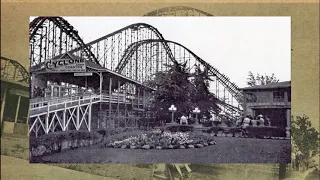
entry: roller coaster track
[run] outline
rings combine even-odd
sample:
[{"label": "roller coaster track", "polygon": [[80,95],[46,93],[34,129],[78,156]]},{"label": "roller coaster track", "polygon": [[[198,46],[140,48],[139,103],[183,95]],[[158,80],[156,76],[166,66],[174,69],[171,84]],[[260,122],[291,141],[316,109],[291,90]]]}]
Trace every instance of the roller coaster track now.
[{"label": "roller coaster track", "polygon": [[[169,6],[171,7],[166,7],[155,10],[148,13],[143,16],[161,16],[173,14],[174,14],[174,16],[177,11],[181,11],[186,12],[185,16],[192,16],[196,15],[194,12],[198,13],[198,15],[209,16],[213,16],[213,15],[204,11],[194,8],[186,6]],[[193,14],[189,14],[189,11],[192,11],[193,13]]]},{"label": "roller coaster track", "polygon": [[21,82],[29,84],[29,74],[27,70],[18,62],[14,60],[4,57],[1,56],[1,79],[8,80],[14,82]]},{"label": "roller coaster track", "polygon": [[238,86],[230,81],[230,79],[223,74],[219,72],[219,70],[215,68],[206,62],[195,54],[190,50],[184,46],[176,42],[171,41],[162,39],[147,39],[149,40],[145,40],[137,42],[133,45],[131,47],[126,53],[123,57],[119,69],[118,67],[118,72],[121,73],[121,72],[126,65],[129,59],[133,54],[138,47],[144,44],[149,43],[161,42],[162,43],[172,43],[181,46],[194,56],[202,65],[206,67],[211,74],[212,75],[217,77],[220,81],[229,91],[236,99],[241,105],[241,103],[243,99],[243,97],[241,92]]},{"label": "roller coaster track", "polygon": [[66,20],[61,17],[36,17],[30,24],[29,31],[30,36],[29,37],[30,42],[34,38],[36,34],[37,36],[37,31],[41,28],[46,20],[48,20],[52,22],[57,26],[70,37],[74,40],[76,41],[79,46],[79,49],[83,50],[89,61],[90,60],[98,64],[98,61],[94,54],[91,51],[85,44],[81,38],[80,38],[77,30],[75,30],[73,26],[69,24]]},{"label": "roller coaster track", "polygon": [[[117,34],[127,30],[130,29],[138,30],[140,28],[147,28],[154,32],[157,36],[160,39],[164,40],[164,38],[160,32],[154,27],[148,24],[144,23],[134,23],[136,24],[132,24],[120,29],[95,40],[90,42],[84,45],[87,47],[89,47],[106,39],[116,35]],[[165,43],[163,43],[164,47],[165,47],[170,59],[173,60],[174,58],[170,49]],[[68,52],[73,53],[80,50],[80,48],[76,48]],[[116,72],[118,68],[119,70],[119,64],[116,69]],[[128,46],[131,47],[131,45]],[[127,47],[126,51],[128,49]]]}]

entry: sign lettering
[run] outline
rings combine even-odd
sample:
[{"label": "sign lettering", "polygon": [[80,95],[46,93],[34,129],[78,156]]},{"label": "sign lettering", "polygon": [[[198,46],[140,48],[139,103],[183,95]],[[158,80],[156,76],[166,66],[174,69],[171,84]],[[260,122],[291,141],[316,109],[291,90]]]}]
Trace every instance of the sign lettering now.
[{"label": "sign lettering", "polygon": [[74,76],[92,76],[92,73],[74,73]]},{"label": "sign lettering", "polygon": [[85,72],[86,70],[86,66],[84,60],[78,59],[51,59],[49,60],[45,60],[45,67],[47,72]]}]

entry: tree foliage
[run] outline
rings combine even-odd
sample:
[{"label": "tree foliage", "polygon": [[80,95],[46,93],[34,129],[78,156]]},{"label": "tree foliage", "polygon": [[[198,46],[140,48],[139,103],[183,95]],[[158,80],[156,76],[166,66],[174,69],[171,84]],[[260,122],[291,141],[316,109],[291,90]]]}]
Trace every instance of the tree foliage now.
[{"label": "tree foliage", "polygon": [[319,136],[319,132],[317,132],[315,128],[311,127],[311,123],[309,119],[310,118],[305,115],[301,117],[297,116],[295,120],[292,116],[292,132],[293,150],[295,154],[299,154],[302,161],[304,161],[308,169],[308,164],[311,158],[318,154],[319,152],[320,140]]},{"label": "tree foliage", "polygon": [[250,71],[249,70],[249,74],[247,80],[247,85],[251,87],[252,86],[261,85],[265,85],[267,84],[279,82],[279,81],[275,76],[273,73],[271,76],[269,76],[265,74],[266,75],[260,75],[258,72],[256,76]]},{"label": "tree foliage", "polygon": [[218,112],[219,108],[217,104],[217,99],[213,94],[209,92],[209,84],[211,80],[208,75],[208,72],[205,70],[201,70],[199,66],[196,67],[195,73],[190,73],[186,63],[180,63],[176,62],[171,65],[167,65],[169,70],[165,72],[158,72],[152,81],[147,82],[148,85],[152,87],[156,87],[154,105],[154,109],[157,113],[157,118],[170,120],[170,113],[168,109],[173,103],[177,108],[177,115],[179,116],[183,114],[188,115],[196,106],[201,110],[199,117],[205,115],[210,118],[210,112]]}]

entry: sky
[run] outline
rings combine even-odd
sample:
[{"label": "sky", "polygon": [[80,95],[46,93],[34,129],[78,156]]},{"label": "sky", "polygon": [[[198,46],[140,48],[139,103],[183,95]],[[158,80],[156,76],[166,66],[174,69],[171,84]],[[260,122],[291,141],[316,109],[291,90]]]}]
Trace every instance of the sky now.
[{"label": "sky", "polygon": [[[283,16],[279,17],[274,16],[272,17],[263,16],[257,17],[216,17],[122,17],[91,17],[62,17],[78,30],[79,36],[87,43],[131,24],[138,23],[146,23],[158,29],[165,39],[177,42],[185,46],[228,77],[233,82],[240,87],[247,87],[246,82],[249,72],[271,75],[273,72],[280,81],[287,81],[291,80],[291,18]],[[30,20],[35,19],[32,16]]]}]

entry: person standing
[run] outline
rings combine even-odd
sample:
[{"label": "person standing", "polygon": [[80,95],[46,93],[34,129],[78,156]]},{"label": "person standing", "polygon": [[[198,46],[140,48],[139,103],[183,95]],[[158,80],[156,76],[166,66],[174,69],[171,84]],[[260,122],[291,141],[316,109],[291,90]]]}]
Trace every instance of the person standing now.
[{"label": "person standing", "polygon": [[239,127],[242,125],[242,120],[240,116],[241,115],[236,115],[236,126]]},{"label": "person standing", "polygon": [[248,115],[244,118],[243,122],[243,126],[242,127],[243,131],[243,135],[245,138],[248,134],[247,127],[250,126],[251,120],[249,115]]},{"label": "person standing", "polygon": [[263,126],[264,124],[264,122],[263,115],[259,114],[261,115],[258,115],[258,120],[260,125]]},{"label": "person standing", "polygon": [[186,118],[183,114],[182,117],[180,119],[180,124],[184,124],[188,125],[187,116]]}]

